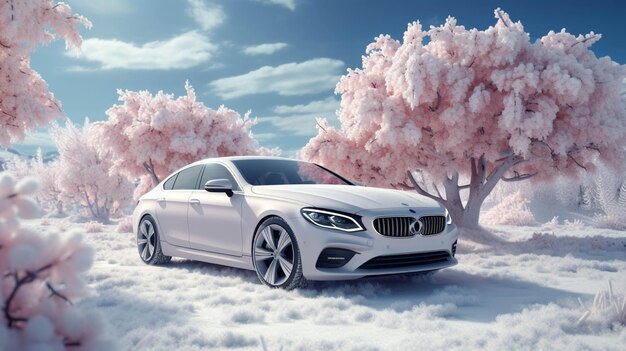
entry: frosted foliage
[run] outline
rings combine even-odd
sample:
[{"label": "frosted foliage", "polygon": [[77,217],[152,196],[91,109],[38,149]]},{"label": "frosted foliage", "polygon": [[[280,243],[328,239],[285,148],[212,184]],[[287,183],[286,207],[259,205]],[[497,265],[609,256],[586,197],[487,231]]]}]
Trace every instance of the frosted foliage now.
[{"label": "frosted foliage", "polygon": [[271,150],[257,149],[257,142],[250,132],[250,128],[254,123],[247,114],[243,118],[235,111],[222,106],[215,110],[208,108],[201,102],[197,101],[194,89],[187,83],[185,87],[187,94],[177,98],[161,91],[154,95],[147,91],[118,91],[120,103],[107,110],[108,120],[101,125],[100,139],[102,144],[110,148],[114,169],[134,178],[139,178],[141,182],[135,195],[143,194],[171,172],[185,165],[206,157],[241,155],[272,154]]},{"label": "frosted foliage", "polygon": [[529,200],[519,191],[517,191],[507,196],[498,204],[485,213],[481,218],[481,223],[488,226],[501,225],[511,225],[522,226],[535,225],[536,222],[533,215],[528,207]]},{"label": "frosted foliage", "polygon": [[[443,25],[425,30],[419,22],[410,23],[401,42],[382,35],[368,46],[360,68],[348,70],[336,86],[336,93],[341,95],[341,105],[338,114],[341,126],[338,130],[324,120],[318,121],[318,133],[302,150],[300,156],[331,168],[346,176],[371,185],[404,188],[414,186],[407,181],[407,170],[428,172],[436,182],[445,186],[445,193],[430,196],[449,207],[454,220],[462,225],[477,225],[478,209],[498,181],[504,177],[514,180],[533,179],[550,179],[557,175],[577,175],[584,170],[593,170],[595,162],[599,159],[616,168],[624,166],[626,137],[626,100],[620,95],[626,68],[607,57],[597,58],[589,47],[601,37],[593,33],[575,36],[565,31],[551,32],[532,43],[521,23],[512,21],[506,13],[498,8],[495,12],[496,24],[484,30],[466,29],[450,16]],[[464,208],[458,200],[458,176],[470,178],[468,205]]]},{"label": "frosted foliage", "polygon": [[36,199],[39,204],[44,210],[60,215],[64,213],[64,206],[58,177],[60,168],[58,161],[44,162],[41,149],[38,149],[35,157],[31,159],[27,159],[16,157],[7,161],[4,168],[16,178],[19,179],[26,177],[33,177],[37,179],[40,185],[40,189],[36,195]]},{"label": "frosted foliage", "polygon": [[3,312],[0,322],[0,350],[60,350],[71,345],[77,350],[103,350],[110,346],[100,338],[103,333],[100,319],[92,314],[83,312],[70,303],[88,294],[88,288],[81,276],[92,266],[93,250],[84,244],[80,235],[67,233],[51,232],[43,235],[20,226],[20,218],[32,218],[38,215],[39,209],[32,197],[37,192],[37,182],[30,177],[17,182],[9,172],[1,172],[0,178],[0,302]]},{"label": "frosted foliage", "polygon": [[0,72],[0,123],[3,127],[0,131],[0,145],[7,146],[24,138],[26,133],[63,115],[60,104],[49,91],[46,83],[39,74],[30,68],[30,54],[40,44],[45,44],[58,37],[64,40],[68,48],[77,49],[82,45],[78,29],[79,24],[90,28],[91,24],[85,17],[72,14],[70,7],[64,3],[48,0],[14,0],[0,2]]},{"label": "frosted foliage", "polygon": [[132,198],[133,186],[127,178],[112,170],[113,165],[111,151],[101,148],[97,137],[101,124],[91,124],[87,121],[82,129],[79,129],[68,120],[64,129],[56,126],[52,130],[56,145],[60,153],[59,160],[59,169],[58,180],[63,198],[78,204],[82,207],[87,215],[102,222],[108,222],[111,215],[119,214],[125,207],[129,205]]},{"label": "frosted foliage", "polygon": [[609,281],[608,286],[608,290],[603,289],[597,292],[593,300],[586,304],[579,299],[580,304],[584,311],[577,324],[586,326],[591,328],[595,327],[599,329],[614,328],[620,325],[626,327],[626,293],[621,294],[615,292],[611,282]]},{"label": "frosted foliage", "polygon": [[626,229],[626,179],[624,175],[613,172],[603,166],[594,179],[593,198],[593,204],[603,213],[595,215],[594,220],[598,226],[603,227],[617,229]]}]

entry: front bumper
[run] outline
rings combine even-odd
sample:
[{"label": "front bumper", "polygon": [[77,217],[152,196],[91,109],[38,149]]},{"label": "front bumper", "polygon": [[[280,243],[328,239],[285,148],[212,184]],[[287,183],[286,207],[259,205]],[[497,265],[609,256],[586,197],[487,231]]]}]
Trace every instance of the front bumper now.
[{"label": "front bumper", "polygon": [[[357,279],[369,276],[410,273],[415,272],[437,270],[456,265],[458,261],[453,257],[452,248],[458,237],[458,230],[454,224],[448,225],[442,233],[428,236],[418,235],[402,238],[383,236],[374,230],[371,219],[363,218],[366,230],[361,232],[349,233],[317,227],[303,218],[293,218],[289,223],[296,235],[301,256],[304,276],[310,280],[342,280]],[[365,269],[360,267],[374,257],[433,252],[447,251],[450,255],[450,259],[442,262],[400,267]],[[337,268],[317,268],[316,264],[320,253],[326,248],[335,248],[351,250],[357,253],[344,265]]]}]

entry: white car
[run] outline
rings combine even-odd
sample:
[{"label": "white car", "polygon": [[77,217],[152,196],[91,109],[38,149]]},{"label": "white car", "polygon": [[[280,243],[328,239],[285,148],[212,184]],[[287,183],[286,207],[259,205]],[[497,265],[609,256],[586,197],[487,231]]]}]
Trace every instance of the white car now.
[{"label": "white car", "polygon": [[344,280],[361,278],[367,276],[429,272],[456,265],[455,253],[458,231],[444,207],[432,200],[411,192],[359,186],[320,165],[276,157],[225,157],[198,161],[175,172],[149,192],[141,197],[133,215],[133,220],[139,254],[144,263],[155,265],[168,262],[173,256],[256,271],[260,281],[271,287],[289,289],[304,286],[307,280]]}]

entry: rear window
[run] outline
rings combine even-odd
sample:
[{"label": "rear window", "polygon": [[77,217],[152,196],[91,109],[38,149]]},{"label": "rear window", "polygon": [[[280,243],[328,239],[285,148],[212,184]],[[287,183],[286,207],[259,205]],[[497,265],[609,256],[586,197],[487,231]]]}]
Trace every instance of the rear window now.
[{"label": "rear window", "polygon": [[191,167],[179,172],[174,183],[173,190],[189,189],[196,189],[196,186],[200,172],[203,166],[197,165],[192,167]]},{"label": "rear window", "polygon": [[175,174],[175,175],[171,177],[163,184],[163,188],[166,190],[172,190],[178,174]]}]

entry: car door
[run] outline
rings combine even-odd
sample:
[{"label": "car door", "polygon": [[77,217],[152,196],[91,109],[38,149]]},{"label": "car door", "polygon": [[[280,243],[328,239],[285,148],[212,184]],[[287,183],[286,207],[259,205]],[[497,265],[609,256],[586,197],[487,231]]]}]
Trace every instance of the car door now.
[{"label": "car door", "polygon": [[[241,210],[243,201],[243,196],[236,181],[230,172],[224,165],[217,163],[205,164],[198,190],[192,191],[189,201],[188,219],[190,238],[190,247],[194,249],[237,256],[242,256]],[[234,194],[230,197],[223,193],[208,192],[204,190],[204,185],[207,181],[215,179],[228,179],[232,182]]]},{"label": "car door", "polygon": [[[170,244],[183,247],[189,247],[189,230],[187,221],[189,198],[192,192],[196,189],[199,177],[203,167],[202,165],[197,165],[185,169],[179,172],[165,183],[163,192],[157,199],[157,208],[156,213],[160,229],[165,240]],[[168,183],[174,177],[173,184]]]}]

